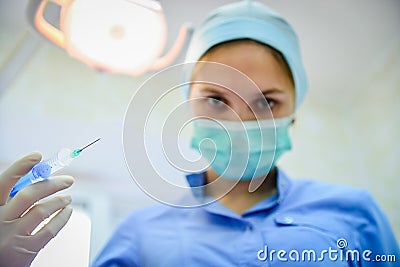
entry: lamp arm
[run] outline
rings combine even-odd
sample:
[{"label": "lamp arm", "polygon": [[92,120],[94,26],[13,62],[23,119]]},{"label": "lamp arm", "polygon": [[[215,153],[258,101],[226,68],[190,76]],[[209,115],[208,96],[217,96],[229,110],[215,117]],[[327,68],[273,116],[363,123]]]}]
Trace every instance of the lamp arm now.
[{"label": "lamp arm", "polygon": [[189,24],[184,24],[181,28],[177,38],[175,42],[169,51],[163,56],[155,60],[154,64],[149,68],[152,70],[159,70],[168,66],[175,60],[181,51],[184,46],[186,41],[190,35],[193,31],[193,27]]},{"label": "lamp arm", "polygon": [[[49,0],[43,0],[42,0],[38,6],[33,19],[35,29],[39,32],[44,36],[55,44],[65,49],[65,36],[63,32],[59,29],[55,27],[45,19],[44,15],[44,11]],[[61,15],[62,17],[64,12],[66,7],[71,3],[71,0],[50,0],[52,2],[61,6]]]}]

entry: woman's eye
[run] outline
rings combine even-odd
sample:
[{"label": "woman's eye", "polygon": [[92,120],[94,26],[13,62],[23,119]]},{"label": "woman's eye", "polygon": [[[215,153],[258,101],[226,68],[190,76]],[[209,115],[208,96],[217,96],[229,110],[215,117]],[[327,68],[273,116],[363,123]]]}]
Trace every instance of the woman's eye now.
[{"label": "woman's eye", "polygon": [[208,99],[207,100],[208,104],[214,107],[222,107],[226,105],[223,98],[218,96],[210,96],[206,98]]},{"label": "woman's eye", "polygon": [[271,110],[276,104],[276,101],[271,99],[266,99],[267,102],[269,107],[270,107]]},{"label": "woman's eye", "polygon": [[264,98],[257,101],[257,108],[262,109],[271,109],[276,105],[276,101],[272,99],[268,98]]}]

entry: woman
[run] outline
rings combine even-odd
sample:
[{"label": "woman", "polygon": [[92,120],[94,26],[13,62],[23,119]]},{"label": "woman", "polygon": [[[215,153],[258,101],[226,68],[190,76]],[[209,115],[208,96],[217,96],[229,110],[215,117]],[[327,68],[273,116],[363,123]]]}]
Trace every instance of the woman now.
[{"label": "woman", "polygon": [[[213,184],[195,196],[200,202],[207,198],[217,200],[208,205],[190,209],[181,209],[162,205],[133,212],[118,228],[92,266],[282,266],[288,264],[292,266],[375,266],[380,255],[392,255],[399,260],[400,255],[398,245],[387,219],[369,193],[358,189],[306,180],[292,180],[275,164],[278,158],[291,148],[288,130],[293,121],[293,115],[303,100],[307,87],[306,77],[301,61],[297,38],[291,27],[284,19],[264,5],[256,2],[245,1],[228,5],[214,11],[197,29],[188,50],[187,61],[203,61],[195,66],[191,75],[191,81],[211,81],[207,83],[193,83],[184,93],[190,101],[194,115],[199,119],[195,120],[192,147],[200,151],[210,163],[210,167],[206,172],[188,175],[189,184],[197,186]],[[396,266],[393,260],[379,264],[383,266]],[[244,81],[244,75],[252,80],[254,86]],[[243,75],[231,75],[233,70]],[[241,144],[244,135],[248,138]],[[202,142],[207,139],[213,142]]]}]

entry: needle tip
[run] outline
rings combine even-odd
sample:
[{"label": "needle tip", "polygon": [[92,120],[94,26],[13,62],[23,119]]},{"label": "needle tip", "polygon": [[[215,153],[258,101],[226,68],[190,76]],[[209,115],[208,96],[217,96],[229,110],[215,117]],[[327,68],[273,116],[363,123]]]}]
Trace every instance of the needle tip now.
[{"label": "needle tip", "polygon": [[100,138],[97,139],[89,144],[80,149],[80,151],[81,151],[92,145],[102,139]]}]

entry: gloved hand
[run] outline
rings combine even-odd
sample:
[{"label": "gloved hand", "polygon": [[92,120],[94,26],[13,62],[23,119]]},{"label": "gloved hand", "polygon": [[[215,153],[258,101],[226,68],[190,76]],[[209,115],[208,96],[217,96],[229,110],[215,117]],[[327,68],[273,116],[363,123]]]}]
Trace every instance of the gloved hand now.
[{"label": "gloved hand", "polygon": [[[72,208],[67,206],[71,201],[71,196],[57,196],[36,204],[36,202],[59,191],[70,187],[74,181],[72,177],[68,176],[61,176],[53,177],[45,181],[28,186],[16,194],[14,198],[9,199],[9,195],[12,188],[19,178],[26,174],[33,166],[41,160],[41,155],[38,153],[33,153],[17,161],[0,175],[0,267],[22,267],[29,266],[39,251],[64,227],[72,213]],[[57,211],[59,211],[42,229],[33,235],[31,235],[32,231],[44,220]]]}]

